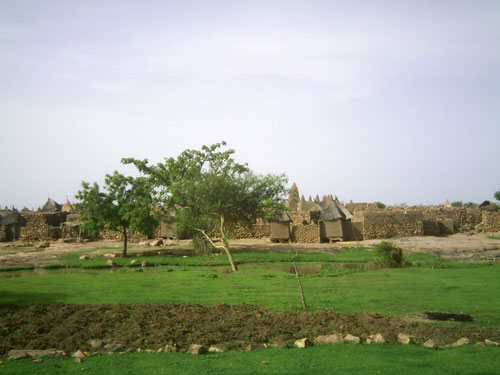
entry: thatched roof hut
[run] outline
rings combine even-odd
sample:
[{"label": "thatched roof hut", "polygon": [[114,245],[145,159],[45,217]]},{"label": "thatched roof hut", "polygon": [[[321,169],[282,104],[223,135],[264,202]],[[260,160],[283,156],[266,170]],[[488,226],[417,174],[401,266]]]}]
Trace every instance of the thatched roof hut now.
[{"label": "thatched roof hut", "polygon": [[53,200],[49,198],[48,199],[47,201],[41,209],[41,212],[57,212],[61,211],[62,207],[60,204]]},{"label": "thatched roof hut", "polygon": [[20,224],[18,225],[24,226],[27,224],[27,220],[20,214],[17,212],[12,212],[0,218],[0,226],[7,226],[15,224]]}]

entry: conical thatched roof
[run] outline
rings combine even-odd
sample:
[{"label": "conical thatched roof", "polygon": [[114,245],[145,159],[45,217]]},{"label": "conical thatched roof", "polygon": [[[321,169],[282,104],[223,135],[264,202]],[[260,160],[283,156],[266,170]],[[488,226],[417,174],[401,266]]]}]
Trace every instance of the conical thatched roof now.
[{"label": "conical thatched roof", "polygon": [[49,198],[48,199],[47,201],[41,209],[42,212],[56,212],[61,211],[62,207],[60,204],[53,200]]},{"label": "conical thatched roof", "polygon": [[292,220],[287,211],[283,211],[281,215],[277,215],[273,217],[272,221],[279,222],[288,222],[292,221]]},{"label": "conical thatched roof", "polygon": [[320,206],[324,209],[326,209],[330,204],[334,202],[333,198],[330,197],[332,196],[323,196],[322,200],[321,201]]},{"label": "conical thatched roof", "polygon": [[73,205],[67,200],[65,204],[63,205],[61,210],[64,212],[66,212],[71,213],[75,211],[75,209]]},{"label": "conical thatched roof", "polygon": [[5,226],[11,225],[14,224],[20,224],[24,226],[27,224],[27,220],[21,215],[17,212],[13,212],[1,218],[0,223],[0,225]]},{"label": "conical thatched roof", "polygon": [[337,207],[341,212],[346,220],[348,220],[352,219],[352,214],[336,197],[334,201]]},{"label": "conical thatched roof", "polygon": [[335,203],[330,203],[327,207],[322,213],[320,217],[320,219],[326,221],[330,221],[337,220],[343,218],[343,216],[338,208]]}]

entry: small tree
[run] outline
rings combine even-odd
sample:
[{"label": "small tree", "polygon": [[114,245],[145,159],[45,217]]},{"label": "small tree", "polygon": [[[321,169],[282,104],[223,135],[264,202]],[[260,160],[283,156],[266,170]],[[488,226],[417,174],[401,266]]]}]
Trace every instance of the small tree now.
[{"label": "small tree", "polygon": [[112,175],[106,174],[103,190],[102,191],[97,183],[91,185],[83,180],[82,185],[82,190],[78,191],[76,197],[79,201],[80,217],[82,221],[81,230],[85,233],[95,236],[104,229],[121,232],[123,240],[123,256],[126,256],[128,239],[131,233],[138,232],[148,235],[152,232],[155,221],[152,215],[152,191],[148,180],[143,177],[135,178],[123,175],[115,171]]},{"label": "small tree", "polygon": [[494,198],[498,201],[500,201],[500,190],[496,191],[494,194]]},{"label": "small tree", "polygon": [[401,248],[397,247],[393,242],[383,241],[373,246],[373,248],[382,259],[382,263],[386,264],[389,268],[399,268],[408,263],[404,258],[403,253]]},{"label": "small tree", "polygon": [[[157,188],[158,198],[166,210],[175,211],[177,223],[184,228],[190,228],[193,234],[197,233],[207,240],[213,247],[223,249],[227,255],[233,271],[238,271],[230,249],[229,240],[232,231],[239,225],[252,225],[260,217],[276,215],[286,208],[282,202],[285,192],[286,177],[282,175],[270,175],[262,176],[254,174],[246,164],[237,164],[232,157],[234,150],[219,151],[219,149],[227,144],[223,142],[208,146],[202,146],[202,150],[185,150],[176,158],[166,158],[164,162],[149,166],[148,160],[122,159],[125,164],[133,164],[143,173],[149,177],[153,185]],[[216,244],[215,236],[220,236],[221,244]]]}]

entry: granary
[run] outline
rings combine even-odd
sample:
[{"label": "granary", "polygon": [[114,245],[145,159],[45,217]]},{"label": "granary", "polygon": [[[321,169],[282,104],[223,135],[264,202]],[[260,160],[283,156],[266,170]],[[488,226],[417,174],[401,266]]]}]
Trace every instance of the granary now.
[{"label": "granary", "polygon": [[277,215],[272,219],[271,224],[271,241],[288,241],[290,238],[290,223],[292,220],[288,213],[285,210],[281,215]]},{"label": "granary", "polygon": [[17,212],[12,212],[0,218],[1,236],[4,241],[13,241],[21,239],[21,228],[27,225],[27,221],[22,215]]},{"label": "granary", "polygon": [[62,212],[73,213],[76,211],[74,207],[69,201],[68,198],[66,202],[64,205],[63,205],[61,210]]},{"label": "granary", "polygon": [[47,201],[41,209],[40,211],[43,212],[57,212],[61,211],[62,207],[60,204],[53,200],[49,198],[48,199]]},{"label": "granary", "polygon": [[330,199],[323,199],[324,203],[329,202],[325,209],[321,214],[319,223],[320,227],[320,237],[321,241],[340,241],[345,239],[351,233],[347,233],[352,215],[337,199],[333,200],[330,196]]}]

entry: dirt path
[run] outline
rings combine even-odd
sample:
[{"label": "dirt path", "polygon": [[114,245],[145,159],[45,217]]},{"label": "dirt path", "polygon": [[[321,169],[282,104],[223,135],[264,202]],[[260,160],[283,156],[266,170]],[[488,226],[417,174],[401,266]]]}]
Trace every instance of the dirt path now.
[{"label": "dirt path", "polygon": [[[462,261],[487,260],[500,260],[500,240],[487,238],[489,234],[480,233],[471,235],[459,233],[446,237],[436,237],[428,236],[391,239],[406,252],[422,252],[442,256],[443,258]],[[58,241],[52,242],[47,249],[36,249],[32,248],[15,250],[14,246],[22,245],[22,242],[0,244],[0,266],[17,265],[33,265],[37,266],[52,262],[62,254],[74,252],[80,253],[103,254],[113,252],[120,252],[121,241],[106,240],[86,243],[66,243]],[[370,240],[355,242],[339,242],[332,244],[277,244],[264,239],[255,240],[251,239],[248,240],[234,240],[230,243],[236,251],[288,251],[292,248],[302,251],[337,251],[343,248],[361,246],[370,247],[381,240]],[[131,252],[138,251],[148,251],[161,248],[134,243]],[[185,240],[178,242],[173,248],[179,248],[184,251],[191,248],[191,241]]]}]

